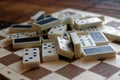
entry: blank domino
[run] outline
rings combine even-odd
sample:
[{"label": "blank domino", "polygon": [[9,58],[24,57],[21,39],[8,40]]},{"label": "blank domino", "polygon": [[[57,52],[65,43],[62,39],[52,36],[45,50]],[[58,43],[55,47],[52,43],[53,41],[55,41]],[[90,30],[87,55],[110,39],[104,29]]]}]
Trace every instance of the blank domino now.
[{"label": "blank domino", "polygon": [[33,27],[37,27],[35,28],[42,30],[40,31],[46,30],[50,28],[61,24],[61,21],[59,19],[52,17],[48,17],[50,18],[46,18],[40,21],[35,22],[33,23]]},{"label": "blank domino", "polygon": [[9,33],[15,33],[28,32],[34,31],[36,29],[33,29],[31,25],[27,24],[14,24],[12,25],[11,25],[9,29]]},{"label": "blank domino", "polygon": [[80,19],[75,20],[75,27],[78,29],[84,29],[90,27],[97,26],[97,27],[101,25],[102,24],[102,20],[98,18],[87,18],[89,19],[84,19],[80,20]]},{"label": "blank domino", "polygon": [[67,26],[66,24],[62,24],[51,28],[49,32],[48,33],[48,38],[51,39],[58,37],[56,36],[62,37],[65,32],[66,32]]},{"label": "blank domino", "polygon": [[109,40],[106,38],[102,32],[90,32],[90,34],[97,46],[104,45],[105,45],[109,44]]},{"label": "blank domino", "polygon": [[27,48],[39,46],[41,45],[41,38],[39,37],[33,37],[29,38],[25,38],[15,39],[13,41],[13,49]]},{"label": "blank domino", "polygon": [[40,65],[40,57],[39,53],[40,55],[39,48],[26,48],[28,49],[24,49],[23,62],[23,68],[30,68],[39,67]]},{"label": "blank domino", "polygon": [[88,35],[78,35],[79,41],[81,45],[81,47],[91,47],[96,46],[96,45],[93,39],[90,35],[86,34]]},{"label": "blank domino", "polygon": [[45,61],[54,61],[58,60],[58,55],[56,51],[55,42],[51,42],[47,43],[43,43],[42,46],[42,60]]},{"label": "blank domino", "polygon": [[57,44],[56,48],[57,46],[57,53],[65,57],[72,59],[74,55],[74,54],[71,43],[69,40],[64,39],[60,37],[57,37],[57,41],[56,46]]},{"label": "blank domino", "polygon": [[74,33],[70,33],[70,34],[73,44],[75,56],[75,58],[80,58],[82,54],[81,53],[81,47],[79,39],[76,33],[77,32],[72,32]]},{"label": "blank domino", "polygon": [[101,59],[108,58],[115,57],[116,53],[116,51],[111,47],[113,46],[107,45],[103,46],[98,46],[90,48],[83,48],[82,51],[84,56],[83,59],[86,60],[90,60]]},{"label": "blank domino", "polygon": [[39,11],[39,12],[35,14],[35,15],[31,17],[31,23],[41,20],[45,18],[45,12],[43,11]]}]

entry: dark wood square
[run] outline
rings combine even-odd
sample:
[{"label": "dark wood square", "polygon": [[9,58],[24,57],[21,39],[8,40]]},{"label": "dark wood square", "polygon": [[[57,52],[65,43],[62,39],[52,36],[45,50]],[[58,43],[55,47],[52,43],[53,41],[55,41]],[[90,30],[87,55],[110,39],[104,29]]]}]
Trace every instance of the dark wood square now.
[{"label": "dark wood square", "polygon": [[11,64],[20,60],[21,60],[21,57],[18,56],[14,54],[9,54],[11,55],[8,55],[4,57],[0,58],[0,63],[1,63],[7,66]]},{"label": "dark wood square", "polygon": [[17,49],[13,49],[13,46],[11,45],[7,45],[9,46],[3,47],[9,51],[14,52],[19,50]]},{"label": "dark wood square", "polygon": [[5,38],[6,37],[0,36],[0,40],[5,39]]},{"label": "dark wood square", "polygon": [[22,74],[27,77],[33,80],[37,80],[49,74],[50,73],[52,72],[42,67],[38,67],[40,68],[34,68],[27,71],[23,73]]},{"label": "dark wood square", "polygon": [[66,77],[70,79],[74,78],[75,76],[79,75],[86,70],[83,69],[78,67],[71,64],[68,65],[62,68],[55,72]]},{"label": "dark wood square", "polygon": [[109,77],[116,73],[116,72],[120,69],[116,67],[106,63],[101,62],[101,63],[95,66],[90,69],[89,70],[103,76],[108,78]]}]

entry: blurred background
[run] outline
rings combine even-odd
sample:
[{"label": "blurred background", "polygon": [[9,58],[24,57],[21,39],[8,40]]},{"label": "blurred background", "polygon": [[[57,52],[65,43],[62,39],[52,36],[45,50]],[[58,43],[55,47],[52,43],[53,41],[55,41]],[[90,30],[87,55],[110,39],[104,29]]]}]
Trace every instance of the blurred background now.
[{"label": "blurred background", "polygon": [[67,8],[73,8],[81,10],[89,11],[98,13],[106,15],[115,17],[120,18],[120,0],[0,0],[0,21],[10,21],[15,23],[19,23],[29,20],[30,16],[34,15],[36,13],[41,10],[45,10],[47,14],[48,14]]}]

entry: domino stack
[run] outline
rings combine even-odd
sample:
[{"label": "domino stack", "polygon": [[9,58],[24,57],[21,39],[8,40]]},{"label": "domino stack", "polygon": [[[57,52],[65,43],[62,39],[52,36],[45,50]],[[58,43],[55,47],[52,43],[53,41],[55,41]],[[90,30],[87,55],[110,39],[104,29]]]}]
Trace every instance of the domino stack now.
[{"label": "domino stack", "polygon": [[59,16],[53,17],[53,15],[46,15],[44,11],[39,11],[39,12],[30,18],[30,24],[17,24],[11,25],[10,29],[9,27],[9,33],[7,38],[9,42],[10,40],[13,46],[13,49],[20,49],[24,48],[23,63],[23,67],[26,68],[32,68],[39,67],[41,61],[45,62],[48,61],[54,61],[59,60],[59,55],[63,56],[70,59],[77,58],[82,58],[85,60],[91,60],[104,58],[108,58],[115,57],[116,53],[116,52],[113,47],[109,44],[110,42],[100,30],[102,27],[102,23],[104,20],[104,16],[97,16],[87,17],[83,17],[79,14],[75,14],[61,13],[57,15]]}]

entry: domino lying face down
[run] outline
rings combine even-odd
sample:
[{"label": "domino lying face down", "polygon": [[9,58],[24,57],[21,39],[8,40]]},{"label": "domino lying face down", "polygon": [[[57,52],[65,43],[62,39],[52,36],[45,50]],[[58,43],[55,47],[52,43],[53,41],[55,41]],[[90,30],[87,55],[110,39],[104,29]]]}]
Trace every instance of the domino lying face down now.
[{"label": "domino lying face down", "polygon": [[42,31],[45,30],[49,29],[50,28],[61,24],[61,21],[58,19],[54,17],[48,17],[50,18],[46,18],[42,20],[35,22],[34,22],[32,26]]},{"label": "domino lying face down", "polygon": [[109,41],[102,32],[91,32],[88,34],[90,34],[94,41],[97,46],[104,45],[110,44],[109,43]]},{"label": "domino lying face down", "polygon": [[46,18],[53,17],[51,15],[47,15],[46,16],[45,11],[40,11],[34,15],[30,18],[31,20],[32,25],[35,21],[36,22],[42,20]]},{"label": "domino lying face down", "polygon": [[88,48],[84,48],[82,49],[83,55],[84,56],[83,59],[86,60],[90,60],[101,59],[115,57],[116,56],[116,52],[111,45],[106,45],[104,46],[99,46]]},{"label": "domino lying face down", "polygon": [[14,24],[12,25],[11,25],[9,29],[9,33],[16,33],[27,32],[31,32],[36,30],[29,24]]},{"label": "domino lying face down", "polygon": [[29,38],[25,38],[15,39],[13,41],[13,49],[27,48],[39,46],[41,46],[41,38],[39,37],[33,37]]},{"label": "domino lying face down", "polygon": [[37,21],[43,20],[45,17],[45,12],[43,11],[39,11],[39,12],[35,14],[35,15],[31,17],[31,23],[33,23]]}]

